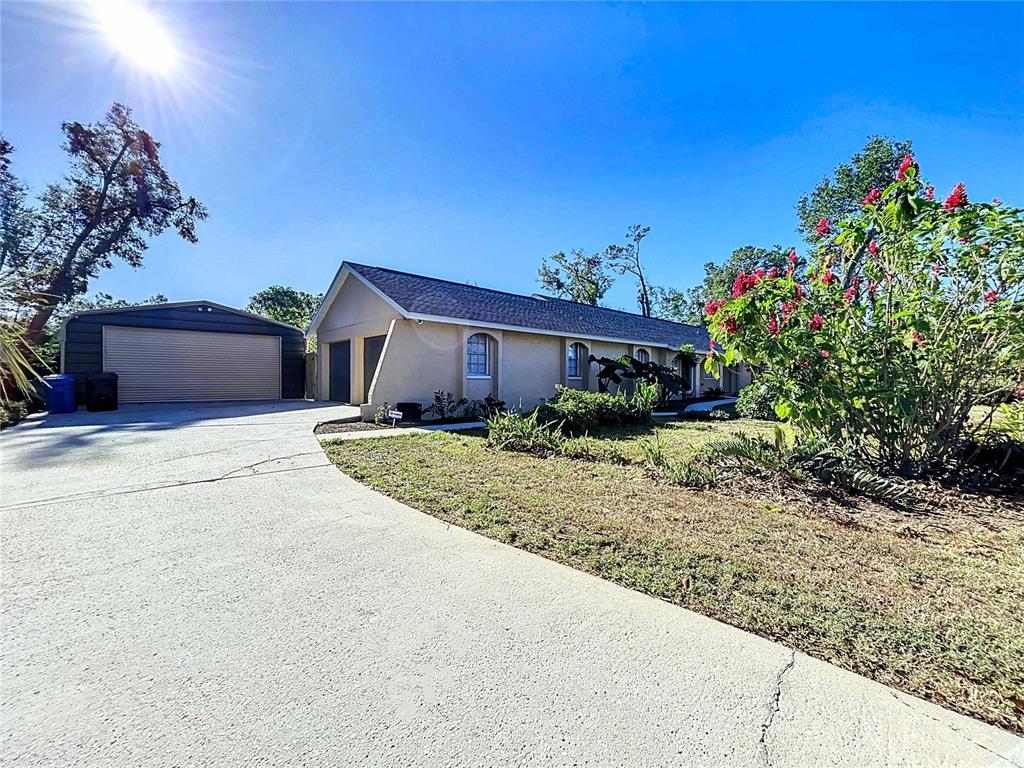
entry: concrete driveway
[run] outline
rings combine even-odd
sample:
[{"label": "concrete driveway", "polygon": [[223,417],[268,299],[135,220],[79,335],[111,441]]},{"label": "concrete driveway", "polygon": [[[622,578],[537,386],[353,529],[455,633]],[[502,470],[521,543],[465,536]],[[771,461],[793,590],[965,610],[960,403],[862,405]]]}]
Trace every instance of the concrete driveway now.
[{"label": "concrete driveway", "polygon": [[740,765],[744,766],[1023,765],[1024,743],[1018,738],[717,622],[441,523],[362,487],[328,464],[311,430],[316,422],[343,414],[339,407],[294,403],[129,407],[112,414],[77,414],[34,421],[0,435],[3,492],[2,759],[8,765],[304,765],[352,763],[391,765]]}]

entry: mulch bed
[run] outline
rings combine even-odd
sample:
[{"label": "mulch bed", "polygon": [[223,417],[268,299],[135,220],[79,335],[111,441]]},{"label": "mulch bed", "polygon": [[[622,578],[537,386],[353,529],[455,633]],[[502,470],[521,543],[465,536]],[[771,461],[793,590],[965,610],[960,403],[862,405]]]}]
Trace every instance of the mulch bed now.
[{"label": "mulch bed", "polygon": [[331,421],[318,424],[313,431],[316,435],[371,431],[431,426],[446,424],[475,423],[480,419],[460,419],[455,420],[411,421],[401,421],[393,425],[391,421],[379,424],[371,422],[353,421]]}]

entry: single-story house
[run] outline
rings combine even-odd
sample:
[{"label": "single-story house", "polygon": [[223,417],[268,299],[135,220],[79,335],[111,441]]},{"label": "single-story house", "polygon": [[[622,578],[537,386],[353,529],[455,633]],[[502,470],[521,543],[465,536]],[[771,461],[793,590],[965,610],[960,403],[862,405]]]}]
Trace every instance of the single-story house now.
[{"label": "single-story house", "polygon": [[78,400],[83,403],[86,375],[109,371],[118,374],[118,400],[123,403],[304,398],[305,394],[305,341],[301,329],[207,300],[80,311],[69,316],[61,326],[61,372],[75,375]]},{"label": "single-story house", "polygon": [[683,372],[675,356],[680,345],[692,344],[699,355],[707,352],[710,342],[705,328],[539,295],[519,295],[377,267],[343,262],[306,332],[307,337],[316,336],[318,345],[316,373],[318,398],[360,405],[363,417],[369,419],[382,403],[416,402],[430,404],[435,390],[446,390],[457,396],[479,401],[490,395],[527,410],[554,394],[556,384],[597,392],[597,365],[588,362],[589,356],[616,358],[627,355],[677,368],[697,393],[717,388],[734,394],[751,379],[747,370],[721,369],[717,378],[697,366]]}]

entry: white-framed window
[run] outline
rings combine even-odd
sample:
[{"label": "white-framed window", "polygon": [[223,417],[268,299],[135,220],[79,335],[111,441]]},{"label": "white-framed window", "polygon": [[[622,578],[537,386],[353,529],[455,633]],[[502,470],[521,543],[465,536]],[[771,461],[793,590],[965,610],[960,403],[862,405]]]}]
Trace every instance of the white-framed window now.
[{"label": "white-framed window", "polygon": [[650,353],[645,349],[637,349],[635,356],[638,361],[645,364],[650,362]]},{"label": "white-framed window", "polygon": [[582,375],[585,368],[588,355],[586,347],[580,343],[574,343],[568,348],[567,369],[567,378],[572,379],[582,379]]},{"label": "white-framed window", "polygon": [[467,375],[471,378],[490,378],[490,339],[485,333],[478,333],[468,337],[466,350],[467,362]]}]

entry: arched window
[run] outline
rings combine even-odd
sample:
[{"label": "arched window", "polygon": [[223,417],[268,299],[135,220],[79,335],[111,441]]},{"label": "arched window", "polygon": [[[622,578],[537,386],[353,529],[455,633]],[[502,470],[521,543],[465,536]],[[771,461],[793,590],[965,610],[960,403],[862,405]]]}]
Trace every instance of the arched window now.
[{"label": "arched window", "polygon": [[485,333],[477,333],[467,338],[467,376],[474,378],[490,378],[490,339]]},{"label": "arched window", "polygon": [[650,362],[650,353],[645,349],[638,349],[635,356],[638,361],[645,364]]},{"label": "arched window", "polygon": [[568,348],[567,371],[567,378],[572,379],[582,379],[582,374],[585,369],[586,361],[588,356],[587,349],[582,343],[574,343]]}]

